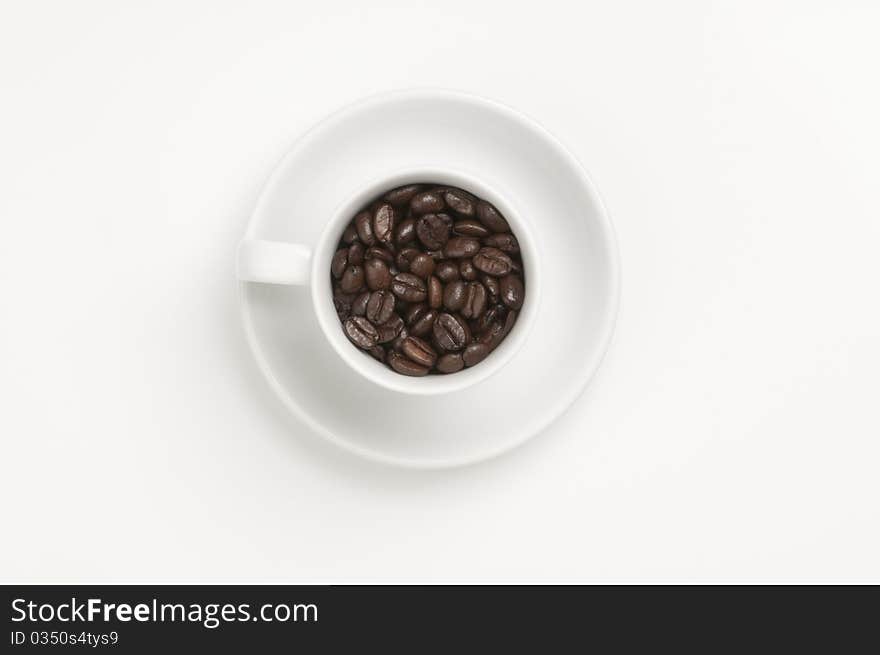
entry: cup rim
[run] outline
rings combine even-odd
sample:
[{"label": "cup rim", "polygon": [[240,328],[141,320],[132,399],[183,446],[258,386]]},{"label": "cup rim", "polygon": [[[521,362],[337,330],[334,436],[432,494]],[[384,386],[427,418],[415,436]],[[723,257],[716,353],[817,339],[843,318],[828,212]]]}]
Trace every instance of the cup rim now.
[{"label": "cup rim", "polygon": [[[534,232],[523,218],[511,193],[500,193],[489,183],[477,175],[454,167],[425,165],[406,167],[375,177],[340,203],[323,229],[313,250],[310,285],[313,308],[322,331],[333,349],[349,367],[374,384],[399,393],[424,396],[446,394],[464,390],[485,380],[497,373],[519,352],[529,335],[539,308],[541,279],[539,250]],[[451,374],[415,377],[401,375],[354,346],[344,334],[333,304],[330,277],[330,262],[342,231],[357,211],[380,194],[400,186],[416,183],[448,184],[471,192],[495,205],[508,221],[520,246],[526,282],[525,300],[513,328],[497,348],[479,364]]]}]

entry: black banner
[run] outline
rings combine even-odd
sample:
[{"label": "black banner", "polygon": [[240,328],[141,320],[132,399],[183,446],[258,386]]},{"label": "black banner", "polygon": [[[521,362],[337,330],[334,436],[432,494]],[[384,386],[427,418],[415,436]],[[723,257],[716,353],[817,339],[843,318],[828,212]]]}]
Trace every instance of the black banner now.
[{"label": "black banner", "polygon": [[325,587],[263,586],[10,586],[0,588],[6,619],[5,652],[82,651],[129,653],[188,650],[307,650],[311,652],[336,652],[336,648],[355,646],[415,653],[440,647],[468,652],[511,645],[543,652],[598,647],[627,650],[646,647],[695,647],[707,652],[722,647],[789,650],[798,645],[842,649],[845,645],[877,648],[880,587],[633,586],[548,587],[542,586],[465,587],[461,586],[349,586]]}]

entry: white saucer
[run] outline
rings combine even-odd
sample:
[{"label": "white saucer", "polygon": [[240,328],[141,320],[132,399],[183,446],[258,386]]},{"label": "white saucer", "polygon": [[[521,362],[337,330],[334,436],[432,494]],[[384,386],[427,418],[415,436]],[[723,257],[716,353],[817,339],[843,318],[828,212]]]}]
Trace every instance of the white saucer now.
[{"label": "white saucer", "polygon": [[269,383],[287,407],[307,425],[340,446],[368,458],[406,467],[439,468],[468,464],[496,456],[534,436],[565,411],[585,387],[607,349],[617,310],[619,287],[619,262],[612,226],[592,184],[574,157],[541,127],[503,105],[469,95],[444,91],[405,91],[373,97],[339,111],[308,132],[283,159],[265,187],[247,231],[246,237],[314,244],[339,200],[384,174],[412,167],[444,167],[473,172],[514,202],[535,233],[543,270],[541,308],[528,339],[514,359],[495,375],[465,391],[437,397],[408,396],[368,384],[339,358],[325,339],[314,316],[308,288],[241,283],[241,301],[246,333],[256,358]]}]

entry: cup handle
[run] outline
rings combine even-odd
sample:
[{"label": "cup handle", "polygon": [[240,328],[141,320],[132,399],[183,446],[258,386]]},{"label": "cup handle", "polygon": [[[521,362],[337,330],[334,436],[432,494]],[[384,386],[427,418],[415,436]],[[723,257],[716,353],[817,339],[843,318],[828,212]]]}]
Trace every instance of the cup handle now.
[{"label": "cup handle", "polygon": [[297,285],[305,285],[309,283],[310,273],[311,249],[304,245],[277,241],[259,240],[244,240],[239,246],[237,256],[237,275],[239,280],[274,284]]}]

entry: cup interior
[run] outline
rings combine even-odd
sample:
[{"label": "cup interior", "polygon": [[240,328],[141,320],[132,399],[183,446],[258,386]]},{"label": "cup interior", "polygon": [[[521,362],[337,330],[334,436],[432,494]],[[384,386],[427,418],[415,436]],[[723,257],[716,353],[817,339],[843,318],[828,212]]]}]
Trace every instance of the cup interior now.
[{"label": "cup interior", "polygon": [[[325,228],[314,251],[311,275],[311,288],[314,307],[321,328],[335,351],[352,369],[372,383],[397,392],[421,395],[442,394],[461,390],[484,380],[498,371],[515,355],[525,341],[537,311],[540,289],[539,257],[532,230],[516,210],[514,199],[500,193],[476,176],[458,171],[425,168],[398,172],[373,181],[340,205]],[[489,201],[505,216],[520,245],[526,284],[525,298],[515,324],[505,339],[479,364],[452,374],[412,377],[398,374],[353,345],[345,335],[335,310],[330,275],[330,264],[343,231],[357,211],[380,195],[400,185],[429,182],[459,187]]]}]

